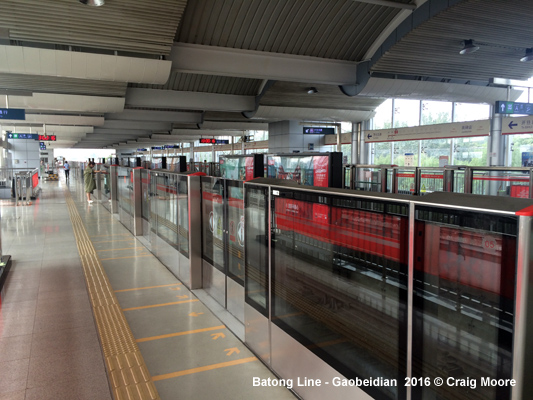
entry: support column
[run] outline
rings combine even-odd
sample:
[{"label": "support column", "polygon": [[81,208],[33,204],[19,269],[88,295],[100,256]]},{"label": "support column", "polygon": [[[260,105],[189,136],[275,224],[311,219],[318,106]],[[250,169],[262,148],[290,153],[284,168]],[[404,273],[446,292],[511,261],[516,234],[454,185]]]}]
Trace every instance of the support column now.
[{"label": "support column", "polygon": [[303,134],[303,126],[299,123],[301,121],[289,120],[269,123],[269,153],[282,153],[303,152],[309,151],[309,144],[313,144],[314,151],[331,151],[330,149],[326,149],[324,135]]},{"label": "support column", "polygon": [[365,144],[366,133],[370,128],[370,121],[366,120],[361,123],[361,127],[359,147],[359,164],[365,164],[372,163],[373,161],[370,153],[371,149],[370,148],[371,144]]},{"label": "support column", "polygon": [[247,154],[244,152],[246,151],[245,148],[245,137],[244,135],[241,139],[241,154],[243,155]]},{"label": "support column", "polygon": [[216,154],[215,149],[215,145],[213,145],[212,148],[212,162],[217,162],[217,160],[215,160]]},{"label": "support column", "polygon": [[231,136],[231,155],[234,155],[234,136]]},{"label": "support column", "polygon": [[361,133],[360,131],[361,127],[361,123],[352,123],[351,146],[351,156],[352,164],[358,164],[360,147],[359,148],[359,144]]},{"label": "support column", "polygon": [[342,152],[342,148],[341,133],[341,129],[340,125],[338,126],[336,126],[335,129],[337,133],[337,152]]},{"label": "support column", "polygon": [[190,161],[193,162],[194,162],[194,142],[190,142]]}]

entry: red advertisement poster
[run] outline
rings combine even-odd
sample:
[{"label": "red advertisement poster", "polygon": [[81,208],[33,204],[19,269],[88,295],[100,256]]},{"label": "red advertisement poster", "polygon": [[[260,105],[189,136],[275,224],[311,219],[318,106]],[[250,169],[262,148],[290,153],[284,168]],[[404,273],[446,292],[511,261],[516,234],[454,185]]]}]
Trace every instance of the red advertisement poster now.
[{"label": "red advertisement poster", "polygon": [[518,185],[511,185],[511,197],[524,198],[529,198],[529,188],[528,186]]},{"label": "red advertisement poster", "polygon": [[254,168],[253,157],[246,157],[245,160],[245,181],[250,180],[254,178],[253,174],[254,170]]},{"label": "red advertisement poster", "polygon": [[314,186],[325,187],[329,186],[329,156],[313,156],[313,168]]}]

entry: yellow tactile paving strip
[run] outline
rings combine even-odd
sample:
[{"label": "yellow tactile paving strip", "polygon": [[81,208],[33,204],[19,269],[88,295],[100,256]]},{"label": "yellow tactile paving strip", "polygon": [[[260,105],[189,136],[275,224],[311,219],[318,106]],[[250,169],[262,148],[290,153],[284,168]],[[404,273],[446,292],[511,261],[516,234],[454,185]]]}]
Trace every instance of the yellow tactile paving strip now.
[{"label": "yellow tactile paving strip", "polygon": [[143,358],[107,277],[105,273],[69,191],[65,191],[65,197],[80,256],[97,327],[113,394],[115,400],[130,400],[160,399],[150,374],[147,369]]}]

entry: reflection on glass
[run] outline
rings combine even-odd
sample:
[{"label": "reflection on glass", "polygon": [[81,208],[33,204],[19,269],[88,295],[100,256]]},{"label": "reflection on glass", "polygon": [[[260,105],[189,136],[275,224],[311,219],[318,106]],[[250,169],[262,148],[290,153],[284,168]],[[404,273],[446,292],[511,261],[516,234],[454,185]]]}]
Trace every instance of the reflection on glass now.
[{"label": "reflection on glass", "polygon": [[382,168],[362,168],[360,167],[356,169],[356,174],[354,184],[354,188],[357,190],[363,190],[368,191],[381,192],[382,188],[381,187],[382,183],[381,182]]},{"label": "reflection on glass", "polygon": [[413,388],[413,399],[429,400],[446,399],[466,399],[501,400],[510,398],[509,387],[483,386],[480,378],[511,379],[515,287],[516,243],[517,226],[514,218],[497,217],[485,214],[468,213],[425,207],[419,207],[415,229],[414,300],[413,338],[413,373],[415,377],[469,379],[469,386],[452,387],[448,385]]},{"label": "reflection on glass", "polygon": [[119,167],[117,172],[118,172],[117,184],[118,190],[118,202],[123,211],[130,215],[133,215],[132,208],[132,204],[131,200],[130,191],[133,192],[133,184],[131,180],[131,170],[128,168]]},{"label": "reflection on glass", "polygon": [[178,199],[178,217],[179,233],[178,237],[179,243],[179,249],[181,254],[188,258],[189,254],[189,220],[188,197],[188,184],[186,176],[181,175],[177,177]]},{"label": "reflection on glass", "polygon": [[281,190],[272,203],[272,287],[272,322],[278,326],[349,379],[365,379],[379,377],[390,382],[391,386],[361,387],[372,397],[378,399],[392,399],[405,398],[404,382],[406,359],[406,317],[407,259],[408,251],[407,234],[408,220],[406,207],[378,202],[366,202],[347,198]]},{"label": "reflection on glass", "polygon": [[109,167],[105,165],[101,165],[101,171],[102,169],[105,173],[101,174],[102,184],[102,193],[106,199],[109,199],[111,195],[110,193],[111,181],[110,173],[110,169]]},{"label": "reflection on glass", "polygon": [[244,281],[244,203],[243,182],[227,181],[227,208],[229,248],[228,259],[228,276],[242,285]]},{"label": "reflection on glass", "polygon": [[141,197],[142,195],[141,204],[141,214],[143,218],[149,221],[150,219],[150,175],[147,169],[143,169],[141,172],[141,191],[142,189]]},{"label": "reflection on glass", "polygon": [[268,298],[268,225],[267,216],[268,218],[268,189],[266,188],[251,186],[247,186],[245,201],[245,217],[246,229],[245,242],[246,254],[245,301],[252,306],[263,315],[268,316],[267,302]]},{"label": "reflection on glass", "polygon": [[164,240],[170,245],[178,250],[177,206],[176,185],[176,175],[158,174],[152,177],[152,192],[154,195],[151,201],[151,206],[154,213],[152,221],[152,228],[156,230],[158,236]]},{"label": "reflection on glass", "polygon": [[203,258],[216,268],[225,273],[224,250],[224,212],[223,208],[224,182],[222,179],[206,177],[201,177],[202,201],[202,248]]}]

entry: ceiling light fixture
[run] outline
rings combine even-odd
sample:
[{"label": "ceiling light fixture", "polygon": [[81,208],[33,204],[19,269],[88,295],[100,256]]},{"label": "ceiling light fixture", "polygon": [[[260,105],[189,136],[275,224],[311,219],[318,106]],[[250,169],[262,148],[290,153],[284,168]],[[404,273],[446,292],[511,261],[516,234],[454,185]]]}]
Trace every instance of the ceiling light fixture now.
[{"label": "ceiling light fixture", "polygon": [[318,93],[318,90],[314,87],[310,87],[306,89],[307,93],[309,94],[313,94]]},{"label": "ceiling light fixture", "polygon": [[524,62],[533,61],[533,48],[528,48],[527,50],[526,48],[525,56],[520,59],[521,62]]},{"label": "ceiling light fixture", "polygon": [[103,0],[79,0],[80,3],[91,6],[101,6],[105,4],[105,1]]},{"label": "ceiling light fixture", "polygon": [[479,50],[479,46],[477,46],[474,44],[472,39],[468,39],[470,40],[465,40],[462,42],[463,48],[459,53],[460,55],[469,54],[475,52],[478,50]]}]

